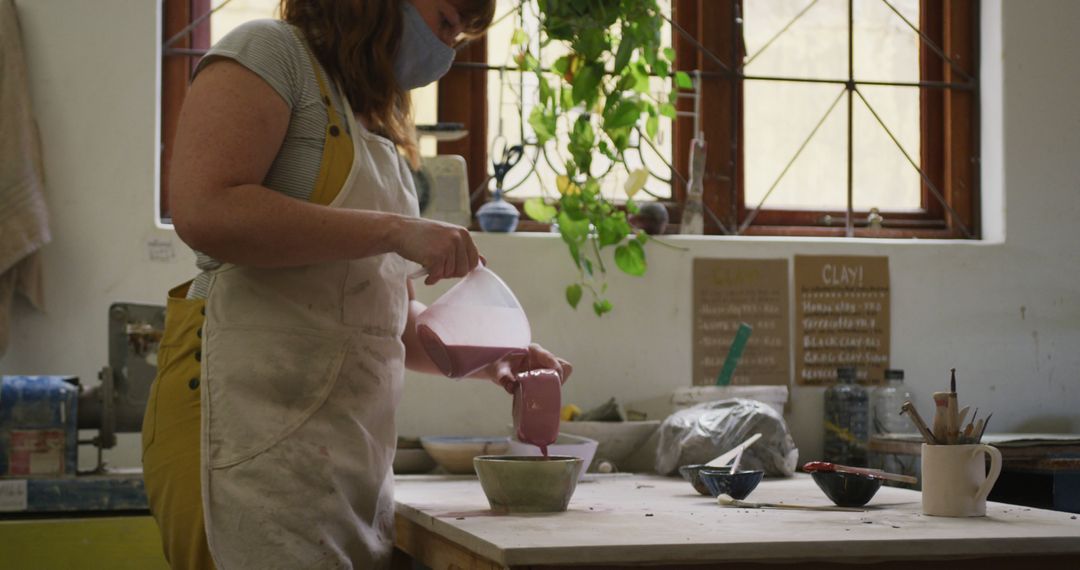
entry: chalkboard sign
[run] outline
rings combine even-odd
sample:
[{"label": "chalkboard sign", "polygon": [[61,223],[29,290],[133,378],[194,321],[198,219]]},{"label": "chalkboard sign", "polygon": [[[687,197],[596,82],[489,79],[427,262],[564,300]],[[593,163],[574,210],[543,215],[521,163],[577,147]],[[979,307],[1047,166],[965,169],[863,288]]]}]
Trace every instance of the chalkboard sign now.
[{"label": "chalkboard sign", "polygon": [[750,335],[730,379],[731,385],[787,385],[790,380],[790,357],[788,273],[788,259],[695,259],[693,269],[693,385],[715,385],[742,322],[751,327]]},{"label": "chalkboard sign", "polygon": [[858,382],[874,384],[883,382],[890,355],[890,301],[888,257],[833,256],[795,256],[796,320],[795,324],[796,362],[796,379],[799,384],[812,385],[832,384],[835,380],[837,367],[855,366]]}]

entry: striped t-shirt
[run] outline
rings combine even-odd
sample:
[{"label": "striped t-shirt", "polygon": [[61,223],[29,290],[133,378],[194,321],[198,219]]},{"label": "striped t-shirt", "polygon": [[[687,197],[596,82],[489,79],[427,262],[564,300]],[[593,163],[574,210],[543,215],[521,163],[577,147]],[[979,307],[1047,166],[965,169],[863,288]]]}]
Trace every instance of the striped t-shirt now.
[{"label": "striped t-shirt", "polygon": [[[318,177],[328,119],[312,64],[313,60],[303,42],[300,30],[282,21],[265,19],[247,22],[233,30],[212,47],[195,69],[196,75],[210,63],[220,58],[233,60],[255,73],[274,89],[288,105],[291,114],[287,131],[281,147],[263,181],[265,187],[300,200],[308,200],[313,192]],[[221,266],[220,262],[201,252],[196,251],[196,265],[201,271],[189,289],[188,298],[207,298],[211,271]],[[320,71],[330,90],[333,103],[341,117],[344,113],[340,95],[320,65]]]}]

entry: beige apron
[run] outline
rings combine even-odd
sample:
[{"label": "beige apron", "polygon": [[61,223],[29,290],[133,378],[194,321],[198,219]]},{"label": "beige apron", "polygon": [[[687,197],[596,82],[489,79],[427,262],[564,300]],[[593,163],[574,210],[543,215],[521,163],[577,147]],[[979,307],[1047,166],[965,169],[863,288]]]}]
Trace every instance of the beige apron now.
[{"label": "beige apron", "polygon": [[[282,269],[224,266],[214,273],[207,303],[202,353],[202,491],[208,544],[218,568],[370,568],[388,565],[393,537],[392,461],[396,445],[395,410],[400,398],[404,367],[403,333],[408,311],[406,276],[417,267],[394,253],[362,259]],[[330,206],[419,215],[412,178],[392,143],[365,130],[346,109],[356,154],[346,183]]]}]

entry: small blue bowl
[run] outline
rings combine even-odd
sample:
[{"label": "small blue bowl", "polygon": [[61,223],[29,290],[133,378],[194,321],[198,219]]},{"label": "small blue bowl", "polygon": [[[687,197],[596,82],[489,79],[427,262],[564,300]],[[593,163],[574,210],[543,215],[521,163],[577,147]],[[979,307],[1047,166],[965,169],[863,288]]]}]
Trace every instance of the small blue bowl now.
[{"label": "small blue bowl", "polygon": [[733,474],[729,470],[715,469],[703,469],[699,472],[699,476],[714,498],[722,494],[726,494],[737,500],[744,499],[754,490],[761,481],[765,472],[761,470],[751,471],[741,471]]}]

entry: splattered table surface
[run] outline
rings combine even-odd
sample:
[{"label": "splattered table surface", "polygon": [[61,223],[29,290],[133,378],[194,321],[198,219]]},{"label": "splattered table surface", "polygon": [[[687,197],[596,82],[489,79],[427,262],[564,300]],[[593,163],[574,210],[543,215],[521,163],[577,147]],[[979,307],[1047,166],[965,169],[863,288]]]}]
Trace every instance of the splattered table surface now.
[{"label": "splattered table surface", "polygon": [[[699,495],[682,479],[640,475],[593,475],[580,483],[566,513],[534,515],[499,515],[492,512],[475,477],[401,476],[396,481],[398,547],[432,566],[466,563],[476,567],[607,564],[692,564],[696,563],[832,561],[859,562],[1054,555],[1080,557],[1080,521],[1076,515],[990,502],[986,518],[958,519],[923,516],[918,492],[884,486],[862,512],[831,512],[721,507],[713,499]],[[809,476],[799,475],[787,480],[765,480],[746,500],[827,506],[831,504]]]}]

